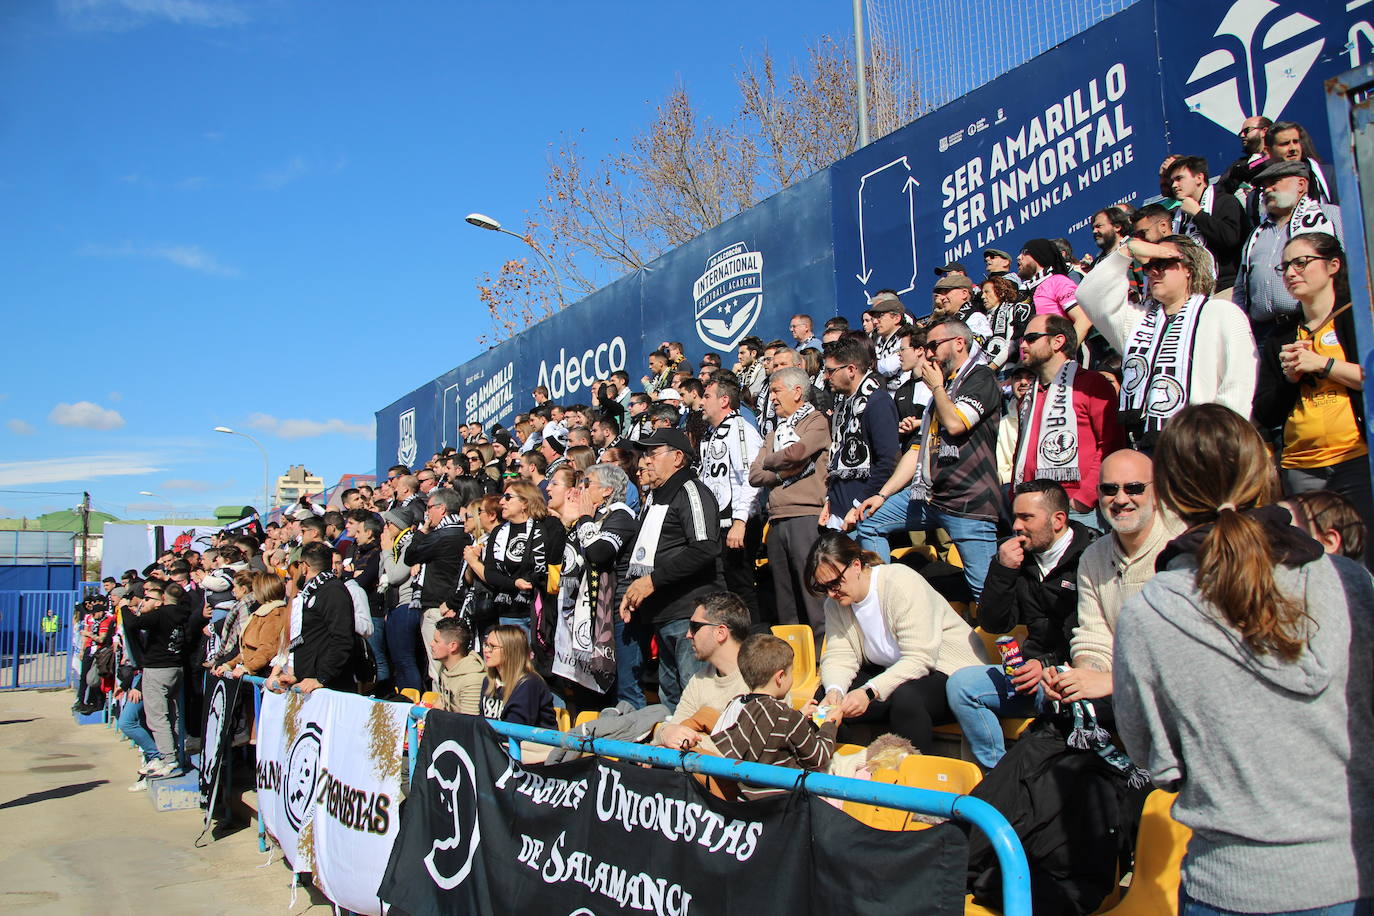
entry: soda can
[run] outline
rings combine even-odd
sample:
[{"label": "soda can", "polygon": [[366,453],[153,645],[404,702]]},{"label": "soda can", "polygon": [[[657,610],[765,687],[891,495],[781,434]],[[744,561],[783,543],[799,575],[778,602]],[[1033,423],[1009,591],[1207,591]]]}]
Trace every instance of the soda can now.
[{"label": "soda can", "polygon": [[1022,653],[1018,642],[1015,637],[1007,635],[997,637],[995,643],[1000,655],[1004,672],[1009,676],[1014,676],[1019,668],[1024,664]]}]

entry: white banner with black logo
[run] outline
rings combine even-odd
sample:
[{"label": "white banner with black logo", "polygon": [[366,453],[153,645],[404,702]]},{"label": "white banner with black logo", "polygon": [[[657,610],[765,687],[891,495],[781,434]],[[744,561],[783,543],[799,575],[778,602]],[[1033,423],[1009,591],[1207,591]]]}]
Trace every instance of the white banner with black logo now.
[{"label": "white banner with black logo", "polygon": [[203,748],[199,771],[200,804],[205,813],[205,823],[227,812],[226,762],[232,751],[234,729],[240,680],[208,677],[205,701],[203,705]]},{"label": "white banner with black logo", "polygon": [[263,693],[258,738],[258,803],[265,831],[280,847],[293,872],[312,872],[314,882],[337,907],[361,914],[381,914],[377,891],[398,830],[398,816],[408,704],[384,703],[320,688],[309,695]]}]

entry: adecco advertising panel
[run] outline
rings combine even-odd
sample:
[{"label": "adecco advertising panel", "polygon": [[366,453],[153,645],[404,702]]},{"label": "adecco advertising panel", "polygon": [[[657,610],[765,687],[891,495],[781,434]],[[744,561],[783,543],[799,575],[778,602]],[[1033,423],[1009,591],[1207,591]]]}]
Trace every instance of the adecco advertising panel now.
[{"label": "adecco advertising panel", "polygon": [[1092,249],[1088,222],[1094,210],[1118,201],[1132,201],[1156,185],[1155,170],[1165,154],[1164,129],[1153,41],[1153,4],[1141,3],[856,153],[832,167],[836,297],[842,314],[855,318],[871,295],[884,288],[897,291],[917,314],[929,313],[933,269],[951,261],[963,262],[975,279],[983,274],[983,249],[996,248],[1015,256],[1026,240],[1037,237],[1069,237],[1077,250]]},{"label": "adecco advertising panel", "polygon": [[671,251],[643,271],[627,276],[377,412],[377,468],[421,462],[441,445],[455,444],[459,422],[505,423],[530,404],[530,390],[543,383],[558,401],[590,401],[586,379],[623,368],[635,383],[645,373],[647,353],[664,340],[681,340],[693,360],[714,349],[729,366],[739,339],[749,334],[786,339],[789,315],[804,311],[820,322],[837,312],[856,320],[868,296],[881,289],[896,289],[916,314],[928,313],[933,268],[957,259],[981,277],[983,249],[992,247],[1014,254],[1033,237],[1068,237],[1077,251],[1092,251],[1089,216],[1102,206],[1121,201],[1139,203],[1157,193],[1157,167],[1168,152],[1204,155],[1218,173],[1241,153],[1235,131],[1252,114],[1304,124],[1323,156],[1329,148],[1322,83],[1374,56],[1374,0],[1238,0],[1198,3],[1187,0],[1142,0],[1091,29]]}]

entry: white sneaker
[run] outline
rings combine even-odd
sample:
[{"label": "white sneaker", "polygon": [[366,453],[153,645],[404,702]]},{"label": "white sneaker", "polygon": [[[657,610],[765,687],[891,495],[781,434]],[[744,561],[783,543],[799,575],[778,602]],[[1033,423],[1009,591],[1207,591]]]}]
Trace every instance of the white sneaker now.
[{"label": "white sneaker", "polygon": [[153,761],[145,772],[145,776],[149,779],[160,779],[169,777],[173,775],[177,772],[177,765],[173,762],[164,760],[159,758]]},{"label": "white sneaker", "polygon": [[147,790],[149,781],[145,776],[140,776],[138,780],[133,784],[127,787],[127,791],[131,793]]},{"label": "white sneaker", "polygon": [[146,776],[151,769],[160,764],[161,759],[156,757],[144,761],[144,763],[138,768],[137,772],[140,777]]}]

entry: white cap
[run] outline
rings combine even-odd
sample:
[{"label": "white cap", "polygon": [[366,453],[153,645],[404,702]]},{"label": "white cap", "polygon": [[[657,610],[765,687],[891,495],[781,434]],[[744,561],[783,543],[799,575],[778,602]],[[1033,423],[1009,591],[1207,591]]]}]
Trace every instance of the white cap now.
[{"label": "white cap", "polygon": [[656,401],[676,400],[681,401],[681,395],[674,389],[668,388],[660,391],[655,398]]}]

